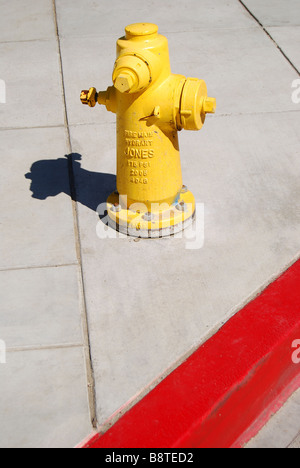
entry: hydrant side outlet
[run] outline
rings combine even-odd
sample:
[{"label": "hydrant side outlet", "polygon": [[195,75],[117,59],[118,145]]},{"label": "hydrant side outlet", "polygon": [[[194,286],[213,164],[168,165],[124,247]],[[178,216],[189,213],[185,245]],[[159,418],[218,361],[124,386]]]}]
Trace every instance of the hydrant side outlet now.
[{"label": "hydrant side outlet", "polygon": [[98,103],[117,115],[117,187],[107,200],[109,222],[112,227],[130,235],[141,237],[158,237],[178,232],[191,223],[195,214],[195,200],[191,192],[183,185],[179,150],[178,133],[181,129],[194,130],[201,130],[207,113],[214,113],[216,108],[216,99],[207,97],[207,89],[204,81],[194,78],[189,78],[171,73],[168,44],[167,39],[158,33],[158,26],[148,23],[138,23],[126,27],[125,31],[126,35],[117,41],[117,56],[112,76],[113,84],[106,91],[97,93],[95,87],[81,93],[81,102],[93,107]]}]

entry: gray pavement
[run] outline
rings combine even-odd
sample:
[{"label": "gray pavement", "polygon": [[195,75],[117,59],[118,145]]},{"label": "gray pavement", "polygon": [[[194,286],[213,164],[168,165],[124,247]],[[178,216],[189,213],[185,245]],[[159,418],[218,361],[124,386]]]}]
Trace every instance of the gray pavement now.
[{"label": "gray pavement", "polygon": [[[0,338],[6,345],[6,364],[0,364],[0,447],[73,447],[96,427],[105,427],[147,392],[246,303],[299,257],[300,212],[298,207],[300,162],[299,153],[300,102],[292,101],[293,85],[299,79],[300,5],[297,0],[227,0],[194,0],[168,1],[114,0],[110,2],[69,0],[29,0],[23,9],[21,0],[0,1],[0,79],[6,83],[6,104],[0,104],[0,144],[2,159],[0,191],[1,220],[0,269],[1,283]],[[103,89],[110,85],[115,53],[115,43],[127,24],[140,21],[155,22],[168,38],[173,72],[206,79],[210,96],[217,97],[217,114],[208,118],[202,132],[181,132],[180,140],[184,182],[193,192],[205,215],[204,246],[193,227],[180,238],[136,241],[125,236],[113,237],[104,231],[95,209],[115,187],[115,116],[102,108],[91,109],[80,105],[80,90],[92,86]],[[273,444],[280,443],[275,430],[271,437]]]},{"label": "gray pavement", "polygon": [[247,444],[245,448],[262,448],[266,449],[277,448],[300,448],[300,433],[299,429],[300,413],[300,390],[299,390],[293,394],[282,407],[269,421],[259,433]]}]

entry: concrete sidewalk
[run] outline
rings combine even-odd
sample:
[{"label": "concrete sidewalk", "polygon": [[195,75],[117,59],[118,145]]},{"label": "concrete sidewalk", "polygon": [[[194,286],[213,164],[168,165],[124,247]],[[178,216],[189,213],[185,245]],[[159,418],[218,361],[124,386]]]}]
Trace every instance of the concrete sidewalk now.
[{"label": "concrete sidewalk", "polygon": [[[0,146],[2,166],[0,177],[1,234],[0,255],[1,296],[0,321],[0,339],[5,345],[5,364],[0,364],[0,447],[73,447],[97,427],[105,427],[164,377],[236,312],[299,257],[300,93],[300,5],[298,0],[233,0],[129,1],[29,0],[25,9],[21,0],[0,1],[0,80],[6,84],[6,103],[0,103]],[[93,86],[103,90],[110,85],[117,38],[123,35],[125,25],[141,21],[157,23],[161,32],[169,38],[172,72],[205,79],[211,96],[217,97],[217,114],[208,118],[202,132],[181,132],[180,140],[184,182],[205,207],[205,240],[203,248],[191,238],[192,229],[181,238],[136,241],[130,237],[104,238],[96,208],[115,187],[115,116],[102,108],[91,109],[80,105],[80,90]],[[276,447],[278,434],[275,430],[272,442]]]}]

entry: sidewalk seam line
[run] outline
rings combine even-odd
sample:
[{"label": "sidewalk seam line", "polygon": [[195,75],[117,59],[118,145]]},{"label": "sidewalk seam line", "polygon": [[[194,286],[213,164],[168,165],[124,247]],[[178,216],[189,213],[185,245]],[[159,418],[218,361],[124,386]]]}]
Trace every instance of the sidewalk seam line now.
[{"label": "sidewalk seam line", "polygon": [[289,444],[287,447],[288,448],[292,448],[291,446],[295,443],[300,436],[300,431]]},{"label": "sidewalk seam line", "polygon": [[38,126],[33,126],[25,127],[27,126],[13,127],[0,127],[0,131],[15,130],[23,130],[42,129],[50,129],[65,128],[65,125],[63,124],[58,124],[56,125]]},{"label": "sidewalk seam line", "polygon": [[255,15],[246,5],[243,0],[238,0],[239,2],[244,8],[258,24],[276,46],[283,56],[297,73],[300,77],[300,72],[283,50],[272,36],[270,32],[267,29]]},{"label": "sidewalk seam line", "polygon": [[60,343],[62,344],[57,343],[57,344],[50,345],[52,344],[46,345],[24,345],[7,347],[6,351],[9,353],[13,352],[17,352],[47,350],[63,349],[78,348],[82,348],[84,347],[83,343]]},{"label": "sidewalk seam line", "polygon": [[[83,274],[81,251],[78,213],[76,199],[76,190],[72,158],[68,158],[69,178],[74,223],[75,245],[78,262],[79,276],[79,283],[81,298],[81,311],[85,356],[88,400],[89,404],[90,417],[93,429],[97,427],[97,425],[95,391],[95,382],[91,356],[88,322]],[[57,15],[56,1],[52,0],[57,43],[59,55],[59,62],[61,78],[62,94],[64,109],[65,127],[67,139],[68,151],[70,155],[72,152],[72,146],[68,118],[66,98],[63,68],[63,63]]]},{"label": "sidewalk seam line", "polygon": [[61,264],[49,265],[35,265],[15,267],[2,267],[0,268],[0,272],[15,271],[24,270],[41,269],[56,268],[65,267],[74,266],[78,267],[78,263],[76,262],[72,263]]}]

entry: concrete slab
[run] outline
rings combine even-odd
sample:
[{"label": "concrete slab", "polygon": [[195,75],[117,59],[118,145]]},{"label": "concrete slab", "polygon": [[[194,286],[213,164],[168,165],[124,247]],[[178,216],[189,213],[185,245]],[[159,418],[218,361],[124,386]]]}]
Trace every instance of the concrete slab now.
[{"label": "concrete slab", "polygon": [[193,33],[168,34],[172,69],[176,73],[203,78],[207,83],[209,95],[217,98],[217,114],[228,114],[233,115],[266,112],[279,112],[287,110],[295,110],[295,106],[291,100],[291,83],[299,76],[282,55],[275,45],[262,29],[254,30],[248,29],[236,30],[209,31]]},{"label": "concrete slab", "polygon": [[6,358],[6,364],[0,364],[1,393],[0,404],[1,423],[0,434],[0,448],[72,448],[91,431],[87,398],[85,373],[84,354],[82,348],[65,348],[43,349],[8,352]]},{"label": "concrete slab", "polygon": [[59,62],[59,58],[56,40],[46,40],[44,41],[14,42],[10,43],[0,43],[0,78],[6,83],[6,104],[1,104],[0,111],[0,128],[36,127],[60,125],[64,125],[64,113]]},{"label": "concrete slab", "polygon": [[166,32],[195,31],[213,29],[256,27],[247,13],[237,0],[229,0],[225,3],[221,0],[216,0],[212,3],[208,0],[195,1],[183,0],[174,7],[174,2],[170,0],[161,1],[153,0],[149,2],[137,0],[128,0],[125,4],[117,0],[112,0],[108,6],[107,2],[88,0],[83,3],[79,0],[56,0],[60,36],[98,36],[109,34],[122,35],[127,24],[146,21],[160,24],[160,29]]},{"label": "concrete slab", "polygon": [[77,266],[70,266],[66,267],[26,269],[0,272],[0,291],[1,299],[0,322],[0,336],[8,348],[45,346],[79,344],[83,343],[81,324],[81,316]]},{"label": "concrete slab", "polygon": [[299,436],[300,402],[300,389],[297,392],[293,394],[280,410],[275,414],[261,431],[247,444],[245,448],[288,448],[286,447],[295,448],[299,448]]},{"label": "concrete slab", "polygon": [[300,434],[299,434],[290,445],[288,448],[300,448]]},{"label": "concrete slab", "polygon": [[48,128],[46,129],[11,130],[0,130],[1,171],[0,176],[1,237],[0,250],[0,269],[21,268],[32,266],[59,265],[77,262],[74,235],[72,208],[70,196],[67,159],[63,156],[67,153],[64,128]]},{"label": "concrete slab", "polygon": [[300,26],[300,13],[299,4],[298,0],[263,0],[265,1],[257,0],[242,0],[247,7],[256,17],[264,26],[280,26],[295,25]]},{"label": "concrete slab", "polygon": [[268,27],[268,31],[276,42],[296,68],[300,71],[300,26],[289,26],[287,27]]},{"label": "concrete slab", "polygon": [[24,3],[20,0],[11,0],[8,2],[5,0],[0,0],[0,8],[1,12],[0,21],[0,42],[19,41],[54,38],[56,33],[55,30],[53,8],[53,4],[52,0],[29,0],[26,4],[26,8],[24,8]]},{"label": "concrete slab", "polygon": [[[112,84],[112,74],[115,57],[116,39],[118,37],[111,35],[106,36],[93,38],[87,37],[81,38],[74,37],[61,39],[62,58],[64,75],[65,90],[69,123],[72,125],[94,123],[100,115],[96,108],[91,109],[87,106],[83,106],[80,100],[80,91],[94,86],[99,90],[104,90]],[[115,115],[109,112],[103,112],[98,122],[104,123],[115,122]],[[80,62],[77,58],[80,57]]]},{"label": "concrete slab", "polygon": [[280,0],[267,0],[263,2],[256,0],[244,0],[240,3],[243,3],[271,36],[278,46],[288,58],[299,72],[300,66],[299,46],[300,42],[300,11],[299,2],[296,0],[287,0],[285,3]]},{"label": "concrete slab", "polygon": [[[82,245],[83,267],[93,362],[96,384],[98,422],[102,423],[121,407],[158,379],[209,336],[228,318],[267,284],[299,255],[299,209],[290,201],[299,198],[298,174],[300,169],[298,154],[300,113],[284,113],[222,117],[209,119],[202,133],[184,132],[180,136],[182,154],[184,181],[194,193],[197,201],[205,204],[205,244],[201,249],[188,238],[135,241],[131,238],[110,238],[98,237],[96,232],[98,220],[92,207],[105,200],[106,194],[114,188],[114,125],[71,127],[73,151],[83,155],[82,165],[77,161],[75,172],[78,194],[80,234]],[[90,184],[86,185],[87,172]]]}]

